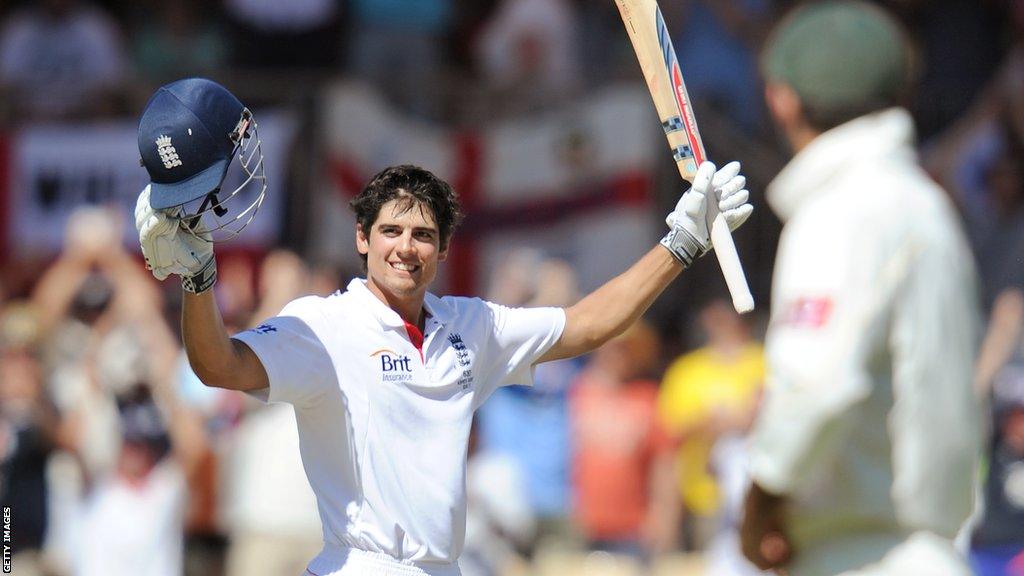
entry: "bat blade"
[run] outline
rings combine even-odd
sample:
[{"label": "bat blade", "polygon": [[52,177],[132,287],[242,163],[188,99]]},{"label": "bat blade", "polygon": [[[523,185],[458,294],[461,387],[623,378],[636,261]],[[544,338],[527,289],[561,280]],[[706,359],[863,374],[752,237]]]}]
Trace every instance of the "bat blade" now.
[{"label": "bat blade", "polygon": [[[692,184],[698,165],[707,158],[675,51],[661,12],[655,0],[615,0],[638,59],[650,93],[681,177]],[[710,226],[712,243],[736,310],[741,313],[753,311],[754,303],[737,252],[725,219],[719,212],[716,201],[709,199],[707,216]]]},{"label": "bat blade", "polygon": [[697,168],[707,157],[697,126],[676,54],[666,25],[659,7],[654,4],[655,27],[671,92],[678,116],[668,118],[669,126],[663,121],[665,132],[682,130],[687,143],[682,149],[678,147],[673,150],[683,178],[692,183]]}]

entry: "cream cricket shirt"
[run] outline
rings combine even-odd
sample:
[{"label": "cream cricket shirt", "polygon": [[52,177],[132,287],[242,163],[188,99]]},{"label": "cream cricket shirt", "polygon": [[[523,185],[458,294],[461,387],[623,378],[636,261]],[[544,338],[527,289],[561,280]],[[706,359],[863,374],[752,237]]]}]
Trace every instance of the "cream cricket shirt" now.
[{"label": "cream cricket shirt", "polygon": [[[797,553],[790,575],[833,574],[878,561],[887,548],[906,541],[910,533],[926,531],[951,540],[972,510],[982,415],[972,388],[978,330],[973,259],[950,200],[917,165],[912,120],[903,109],[890,109],[853,120],[821,135],[798,154],[768,188],[767,199],[785,223],[773,276],[771,320],[766,340],[768,366],[767,395],[754,429],[751,461],[753,478],[768,491],[788,496],[786,525]],[[935,559],[922,574],[946,574]]]},{"label": "cream cricket shirt", "polygon": [[290,302],[276,318],[236,336],[256,353],[268,373],[270,388],[261,392],[264,400],[294,404],[304,468],[316,496],[327,548],[310,566],[332,571],[338,566],[325,566],[331,546],[383,553],[407,563],[434,565],[455,563],[463,547],[466,513],[465,475],[468,438],[473,411],[500,385],[532,383],[532,364],[559,340],[566,318],[560,308],[514,309],[470,298],[425,296],[427,314],[421,353],[412,343],[402,318],[368,291],[364,280],[356,279],[346,289],[327,298],[307,297]]}]

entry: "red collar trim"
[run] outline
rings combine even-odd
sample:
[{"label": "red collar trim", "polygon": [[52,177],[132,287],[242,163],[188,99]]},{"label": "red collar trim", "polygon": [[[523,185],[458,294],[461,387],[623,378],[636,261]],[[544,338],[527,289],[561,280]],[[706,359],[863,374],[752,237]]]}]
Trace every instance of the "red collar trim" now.
[{"label": "red collar trim", "polygon": [[403,320],[408,335],[411,342],[418,351],[421,358],[421,362],[424,361],[423,351],[422,349],[424,338],[423,334],[418,327],[408,322]]}]

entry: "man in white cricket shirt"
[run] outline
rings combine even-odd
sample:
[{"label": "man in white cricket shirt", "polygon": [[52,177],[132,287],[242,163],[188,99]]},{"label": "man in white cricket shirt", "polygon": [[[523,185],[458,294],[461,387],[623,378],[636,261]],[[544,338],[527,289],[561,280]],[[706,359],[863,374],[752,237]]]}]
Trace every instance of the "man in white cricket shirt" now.
[{"label": "man in white cricket shirt", "polygon": [[807,5],[783,20],[765,47],[766,99],[774,119],[797,154],[767,189],[767,199],[784,223],[773,278],[771,320],[766,342],[768,370],[766,402],[755,425],[751,464],[754,483],[747,498],[742,537],[745,554],[761,568],[784,568],[791,575],[966,575],[971,573],[951,542],[971,511],[982,427],[979,406],[971,387],[977,337],[975,274],[971,255],[952,203],[917,165],[911,116],[896,105],[907,82],[910,57],[906,39],[897,22],[877,7],[861,2],[832,1]]},{"label": "man in white cricket shirt", "polygon": [[[207,385],[240,390],[294,405],[303,464],[318,501],[325,547],[307,566],[312,575],[457,575],[466,522],[466,451],[473,412],[499,385],[531,383],[533,365],[590,351],[630,326],[681,270],[709,248],[705,194],[713,194],[731,227],[739,226],[752,211],[736,162],[719,169],[706,162],[668,220],[670,234],[631,268],[570,308],[508,308],[472,298],[438,297],[428,292],[460,217],[457,196],[449,185],[421,167],[399,166],[380,171],[352,203],[356,216],[355,244],[366,265],[366,278],[353,280],[346,290],[326,298],[307,297],[288,303],[279,316],[233,338],[226,333],[211,289],[217,275],[205,208],[222,204],[215,195],[236,147],[247,151],[253,117],[227,90],[207,80],[187,79],[164,87],[152,98],[139,124],[140,151],[152,182],[139,197],[136,216],[144,257],[157,279],[180,274],[184,291],[182,330],[187,354],[194,371]],[[189,210],[206,196],[197,213]]]}]

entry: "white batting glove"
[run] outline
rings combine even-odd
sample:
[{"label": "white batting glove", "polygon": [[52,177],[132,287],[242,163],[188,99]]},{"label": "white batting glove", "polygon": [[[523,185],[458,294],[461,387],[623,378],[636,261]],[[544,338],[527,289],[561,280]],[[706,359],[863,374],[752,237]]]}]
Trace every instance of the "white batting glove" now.
[{"label": "white batting glove", "polygon": [[680,199],[675,208],[665,219],[670,231],[660,242],[686,267],[711,248],[710,233],[711,222],[708,217],[706,199],[708,191],[713,191],[719,208],[730,230],[735,230],[747,220],[754,209],[748,202],[749,192],[745,189],[746,179],[740,173],[740,163],[733,161],[718,170],[712,162],[706,161],[699,166],[692,186]]},{"label": "white batting glove", "polygon": [[216,261],[213,251],[213,243],[208,232],[201,228],[193,233],[183,229],[184,224],[180,220],[170,217],[167,211],[153,209],[150,204],[150,186],[147,185],[140,194],[135,211],[136,227],[139,233],[140,243],[147,267],[157,279],[162,281],[172,274],[178,274],[182,279],[182,285],[185,290],[198,294],[211,288],[216,282]]}]

